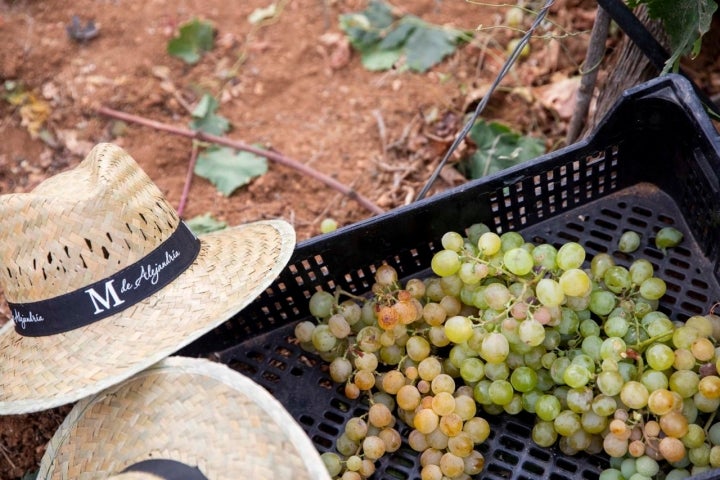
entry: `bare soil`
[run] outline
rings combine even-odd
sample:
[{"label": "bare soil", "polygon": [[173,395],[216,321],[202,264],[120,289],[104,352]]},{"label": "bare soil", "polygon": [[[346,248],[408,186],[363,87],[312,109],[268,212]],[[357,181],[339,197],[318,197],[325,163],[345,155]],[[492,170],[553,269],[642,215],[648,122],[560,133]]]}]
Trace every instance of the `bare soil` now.
[{"label": "bare soil", "polygon": [[[192,149],[192,140],[98,114],[101,106],[186,128],[193,107],[205,91],[221,100],[219,111],[233,125],[228,137],[252,144],[261,144],[338,180],[387,210],[412,202],[421,188],[505,60],[507,42],[522,33],[503,27],[506,7],[461,1],[429,0],[397,2],[398,13],[416,15],[431,23],[476,31],[474,40],[422,75],[398,68],[387,72],[367,72],[338,27],[338,15],[365,9],[366,0],[286,0],[274,19],[253,27],[247,15],[272,3],[268,0],[222,1],[116,0],[38,1],[0,1],[0,95],[21,90],[31,95],[23,106],[0,99],[0,194],[29,191],[46,177],[78,164],[96,142],[113,141],[132,155],[174,205],[180,205]],[[550,13],[552,38],[532,38],[530,55],[519,62],[493,96],[483,118],[501,121],[524,134],[544,138],[549,151],[561,147],[573,103],[573,83],[562,83],[579,74],[594,16],[594,1],[557,0]],[[367,219],[373,214],[354,200],[287,166],[271,164],[268,172],[226,198],[208,181],[194,176],[182,217],[189,218],[207,213],[231,225],[267,218],[283,218],[294,224],[299,242],[319,234],[321,220],[333,217],[341,226]],[[0,417],[0,479],[14,479],[36,470],[47,442],[69,410],[68,406],[36,414]],[[212,22],[217,32],[214,48],[192,67],[166,53],[166,46],[181,24],[195,17]],[[697,82],[711,95],[720,91],[720,40],[690,66]],[[100,35],[80,43],[68,37],[66,29],[74,15],[82,23],[94,21]],[[450,166],[433,186],[432,194],[466,181]],[[607,41],[609,56],[621,33],[617,32]],[[2,306],[0,324],[7,321],[7,308]],[[604,64],[600,76],[601,83],[609,66]],[[533,21],[527,14],[524,28]]]}]

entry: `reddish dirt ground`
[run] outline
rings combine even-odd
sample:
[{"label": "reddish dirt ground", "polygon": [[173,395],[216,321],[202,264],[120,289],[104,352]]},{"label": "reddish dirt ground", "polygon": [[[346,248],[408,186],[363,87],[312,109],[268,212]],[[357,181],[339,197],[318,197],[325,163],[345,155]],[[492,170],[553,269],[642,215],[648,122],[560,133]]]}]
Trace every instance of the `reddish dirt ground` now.
[{"label": "reddish dirt ground", "polygon": [[[465,114],[473,109],[506,58],[506,44],[521,33],[502,27],[507,6],[443,0],[419,0],[398,5],[398,14],[414,14],[429,22],[475,31],[474,39],[426,73],[366,71],[345,41],[337,21],[339,14],[363,10],[368,2],[357,0],[289,0],[271,21],[253,28],[247,15],[272,3],[268,0],[250,0],[229,4],[219,0],[148,0],[144,2],[113,0],[43,1],[0,1],[0,93],[4,97],[20,88],[36,97],[35,110],[27,110],[0,98],[0,194],[28,191],[48,176],[76,165],[97,142],[111,141],[127,149],[175,206],[181,203],[193,141],[136,124],[124,124],[97,113],[102,106],[187,128],[191,110],[204,91],[221,100],[219,111],[233,126],[227,137],[249,143],[259,143],[326,174],[357,191],[386,211],[413,201],[460,128]],[[594,16],[594,1],[558,0],[550,13],[552,38],[532,38],[530,55],[517,64],[493,97],[483,117],[505,122],[521,133],[543,138],[549,150],[562,146],[572,99],[562,81],[579,74]],[[184,219],[207,213],[232,225],[265,218],[284,218],[295,226],[299,242],[320,233],[319,223],[330,216],[342,226],[368,218],[372,213],[353,200],[292,168],[271,163],[268,172],[227,198],[205,179],[194,176],[183,215]],[[36,469],[47,442],[68,410],[68,406],[36,414],[0,417],[0,479],[16,479]],[[215,47],[192,67],[169,55],[165,48],[181,24],[195,17],[210,21],[216,29]],[[711,93],[720,91],[720,55],[715,48],[690,66],[698,81]],[[69,38],[65,28],[76,14],[82,23],[93,20],[100,31],[96,38],[78,43]],[[432,192],[450,188],[465,180],[449,167]],[[42,139],[31,134],[33,119],[51,136]],[[0,324],[6,322],[7,310],[3,304]],[[619,34],[615,33],[607,45],[616,45]],[[533,20],[526,15],[525,28]]]}]

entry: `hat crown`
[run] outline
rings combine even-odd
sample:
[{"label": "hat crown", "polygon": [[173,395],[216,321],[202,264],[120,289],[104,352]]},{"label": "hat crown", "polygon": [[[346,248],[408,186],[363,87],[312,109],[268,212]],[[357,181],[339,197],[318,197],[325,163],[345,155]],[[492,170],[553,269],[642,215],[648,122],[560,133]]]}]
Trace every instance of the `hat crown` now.
[{"label": "hat crown", "polygon": [[0,280],[7,302],[26,303],[52,298],[78,289],[108,277],[148,255],[174,232],[180,221],[177,213],[131,156],[119,147],[111,144],[98,144],[77,167],[47,179],[29,193],[11,194],[0,197]]}]

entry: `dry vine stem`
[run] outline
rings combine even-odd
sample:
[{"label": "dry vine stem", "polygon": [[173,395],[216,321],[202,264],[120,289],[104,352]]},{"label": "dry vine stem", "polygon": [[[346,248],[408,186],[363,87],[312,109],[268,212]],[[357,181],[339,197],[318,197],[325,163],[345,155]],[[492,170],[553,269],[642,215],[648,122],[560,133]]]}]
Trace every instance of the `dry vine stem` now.
[{"label": "dry vine stem", "polygon": [[279,164],[289,167],[318,180],[356,201],[374,214],[382,214],[384,210],[356,191],[339,182],[331,177],[315,170],[308,166],[281,154],[249,145],[242,142],[210,134],[200,131],[195,131],[119,111],[106,107],[98,107],[98,113],[113,118],[149,127],[189,138],[208,142],[252,153],[266,158]]}]

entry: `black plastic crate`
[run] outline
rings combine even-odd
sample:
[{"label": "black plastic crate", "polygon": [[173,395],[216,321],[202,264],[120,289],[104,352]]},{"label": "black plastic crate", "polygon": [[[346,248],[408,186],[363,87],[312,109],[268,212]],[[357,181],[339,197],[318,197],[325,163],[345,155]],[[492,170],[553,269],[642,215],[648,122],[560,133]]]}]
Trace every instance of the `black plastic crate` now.
[{"label": "black plastic crate", "polygon": [[[484,222],[499,233],[514,229],[533,242],[563,243],[574,240],[584,245],[589,258],[600,252],[612,253],[618,264],[628,266],[634,258],[643,257],[651,261],[669,287],[659,309],[678,320],[706,312],[720,297],[720,139],[688,81],[679,76],[669,74],[627,91],[591,137],[579,143],[418,202],[298,244],[291,261],[278,278],[250,307],[178,353],[194,356],[210,356],[239,370],[272,392],[298,420],[321,452],[333,449],[346,421],[366,409],[362,401],[350,401],[330,379],[324,361],[300,349],[292,340],[293,325],[308,317],[308,299],[318,289],[332,291],[337,287],[358,295],[367,294],[377,267],[385,262],[396,268],[402,278],[427,275],[431,257],[440,247],[441,234],[451,230],[462,231],[473,223]],[[532,421],[528,416],[486,416],[492,427],[491,437],[478,449],[486,456],[486,467],[477,479],[595,479],[607,465],[606,456],[566,456],[558,450],[537,447],[529,440]],[[398,452],[381,458],[374,478],[419,479],[419,456],[405,444]],[[686,234],[683,243],[664,254],[654,247],[654,234],[662,227],[672,225]],[[615,250],[620,235],[628,228],[642,234],[642,245],[632,256]],[[720,476],[718,470],[693,477],[706,480]]]}]

